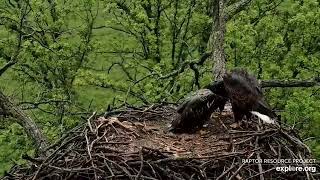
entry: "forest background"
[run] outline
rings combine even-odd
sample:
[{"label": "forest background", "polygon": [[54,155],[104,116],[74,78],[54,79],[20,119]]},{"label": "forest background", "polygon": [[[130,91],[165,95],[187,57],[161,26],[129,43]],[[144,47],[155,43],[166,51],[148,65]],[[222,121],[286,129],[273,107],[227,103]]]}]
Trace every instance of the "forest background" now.
[{"label": "forest background", "polygon": [[[261,80],[311,80],[319,77],[320,69],[320,9],[319,0],[162,0],[81,0],[77,1],[65,0],[1,0],[0,5],[0,91],[33,119],[51,143],[65,132],[78,124],[83,122],[95,111],[101,113],[127,104],[136,105],[166,102],[177,102],[190,93],[210,83],[217,77],[213,73],[216,69],[213,43],[222,32],[223,51],[227,69],[242,67],[254,74]],[[320,158],[320,89],[316,86],[309,87],[264,88],[266,99],[282,117],[282,121],[299,129],[301,137],[312,149],[316,157]],[[35,152],[34,144],[21,126],[11,117],[0,115],[0,175],[15,163],[20,164],[26,162],[20,157],[26,153],[32,156]],[[225,30],[215,32],[215,22],[226,20]],[[224,14],[225,19],[220,19],[216,14]]]}]

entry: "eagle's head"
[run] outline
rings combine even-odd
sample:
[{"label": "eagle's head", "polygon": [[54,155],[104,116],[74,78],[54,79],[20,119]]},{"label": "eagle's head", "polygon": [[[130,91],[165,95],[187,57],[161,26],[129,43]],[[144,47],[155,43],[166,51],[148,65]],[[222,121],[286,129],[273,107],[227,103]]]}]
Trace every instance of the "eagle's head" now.
[{"label": "eagle's head", "polygon": [[227,93],[225,89],[224,82],[222,81],[215,81],[211,83],[208,85],[204,87],[207,89],[208,89],[214,93],[218,95],[223,97],[227,97]]}]

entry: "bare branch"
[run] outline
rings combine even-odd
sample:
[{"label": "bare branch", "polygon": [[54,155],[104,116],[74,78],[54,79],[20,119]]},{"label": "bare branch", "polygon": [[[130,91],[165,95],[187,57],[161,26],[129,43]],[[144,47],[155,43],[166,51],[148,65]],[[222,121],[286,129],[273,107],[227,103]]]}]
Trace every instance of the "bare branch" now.
[{"label": "bare branch", "polygon": [[271,87],[309,87],[320,86],[320,78],[317,77],[312,80],[302,80],[298,81],[292,80],[265,80],[260,83],[262,88]]},{"label": "bare branch", "polygon": [[272,88],[279,87],[283,88],[288,87],[286,88],[295,87],[311,87],[320,86],[320,78],[318,77],[317,77],[312,80],[260,80],[260,84],[261,88],[265,88],[272,87]]},{"label": "bare branch", "polygon": [[42,105],[51,104],[56,103],[54,104],[61,103],[70,103],[70,101],[68,100],[59,100],[51,99],[53,100],[48,100],[36,102],[26,102],[28,101],[22,102],[20,102],[17,104],[19,107],[20,105],[22,110],[33,109],[37,108]]},{"label": "bare branch", "polygon": [[205,53],[201,56],[199,60],[195,61],[197,60],[187,61],[183,62],[180,66],[180,68],[168,74],[163,76],[159,76],[158,80],[159,79],[166,79],[177,75],[181,73],[185,70],[187,66],[190,66],[191,69],[194,69],[195,67],[195,65],[202,65],[206,60],[212,53],[210,52],[206,52],[208,53]]},{"label": "bare branch", "polygon": [[140,94],[135,92],[130,89],[130,91],[127,91],[129,90],[121,87],[118,87],[112,84],[104,83],[100,84],[91,84],[96,86],[99,87],[104,88],[111,89],[115,91],[126,93],[128,93],[132,96],[138,99],[145,104],[150,104],[144,96]]},{"label": "bare branch", "polygon": [[[17,38],[17,45],[12,56],[11,57],[9,62],[3,66],[0,70],[0,76],[11,67],[17,63],[17,59],[20,53],[22,42],[24,37],[23,36],[23,32],[20,30],[23,28],[25,20],[30,11],[29,4],[29,2],[26,2],[25,6],[22,10],[21,8],[21,18],[19,19],[19,23],[16,28],[17,28],[17,33],[18,31]],[[9,57],[8,55],[7,58]]]},{"label": "bare branch", "polygon": [[16,61],[10,61],[4,65],[0,70],[0,76],[7,70],[12,66],[16,64],[18,62]]}]

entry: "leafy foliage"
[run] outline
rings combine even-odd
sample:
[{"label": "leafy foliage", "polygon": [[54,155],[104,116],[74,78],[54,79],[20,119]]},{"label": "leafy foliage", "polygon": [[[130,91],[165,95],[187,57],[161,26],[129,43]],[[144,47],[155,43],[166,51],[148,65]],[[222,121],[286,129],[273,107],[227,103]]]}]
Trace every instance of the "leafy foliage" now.
[{"label": "leafy foliage", "polygon": [[22,153],[23,154],[27,154],[31,156],[34,155],[34,151],[33,151],[31,142],[30,141],[27,136],[23,133],[23,129],[16,124],[11,124],[13,125],[6,126],[6,129],[1,129],[0,140],[1,148],[0,155],[1,159],[0,166],[1,164],[0,174],[3,174],[5,170],[9,169],[12,165],[17,164],[22,164],[26,162],[21,158]]},{"label": "leafy foliage", "polygon": [[[107,108],[127,104],[137,104],[167,101],[176,102],[190,92],[210,82],[212,77],[212,62],[197,63],[205,53],[208,40],[211,32],[212,22],[210,4],[204,0],[197,1],[193,0],[147,0],[139,1],[109,0],[105,1],[93,0],[67,1],[60,0],[52,1],[6,0],[0,2],[0,68],[14,59],[16,64],[2,75],[0,81],[0,89],[12,98],[23,109],[33,117],[51,140],[55,140],[64,132],[77,124],[94,111],[102,112]],[[227,24],[225,48],[229,69],[235,67],[244,67],[257,75],[259,79],[309,79],[318,76],[320,67],[320,21],[319,0],[276,0],[252,1],[250,6],[232,18]],[[284,121],[301,129],[303,138],[314,137],[308,140],[317,156],[320,157],[319,132],[320,116],[318,108],[320,104],[319,88],[266,89],[267,98],[272,106],[281,111]],[[30,143],[17,125],[13,123],[4,123],[0,135],[2,171],[10,166],[12,161],[20,162],[21,154],[32,150]]]}]

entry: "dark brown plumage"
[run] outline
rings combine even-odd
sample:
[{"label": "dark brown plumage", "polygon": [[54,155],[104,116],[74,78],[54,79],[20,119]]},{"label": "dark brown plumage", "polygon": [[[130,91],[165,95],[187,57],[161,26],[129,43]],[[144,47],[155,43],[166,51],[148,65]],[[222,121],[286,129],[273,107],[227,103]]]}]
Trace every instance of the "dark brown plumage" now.
[{"label": "dark brown plumage", "polygon": [[237,122],[241,121],[244,115],[246,115],[247,119],[250,119],[251,115],[250,111],[256,111],[269,116],[270,117],[275,119],[276,115],[270,108],[268,104],[264,100],[262,91],[256,78],[248,73],[244,70],[239,69],[235,69],[230,73],[226,74],[223,78],[224,86],[227,93],[230,99],[235,120]]},{"label": "dark brown plumage", "polygon": [[176,132],[182,132],[191,133],[198,129],[202,127],[207,120],[209,120],[211,115],[214,110],[218,108],[218,106],[215,102],[218,100],[222,100],[220,96],[218,96],[208,89],[200,89],[194,93],[194,95],[186,99],[177,109],[177,116],[171,123],[171,125],[169,131]]},{"label": "dark brown plumage", "polygon": [[222,97],[218,100],[217,101],[216,103],[218,106],[221,113],[224,109],[225,105],[229,98],[228,99],[228,95],[225,89],[223,81],[215,81],[215,82],[208,84],[210,85],[205,86],[205,88],[210,90],[217,95],[221,96]]}]

